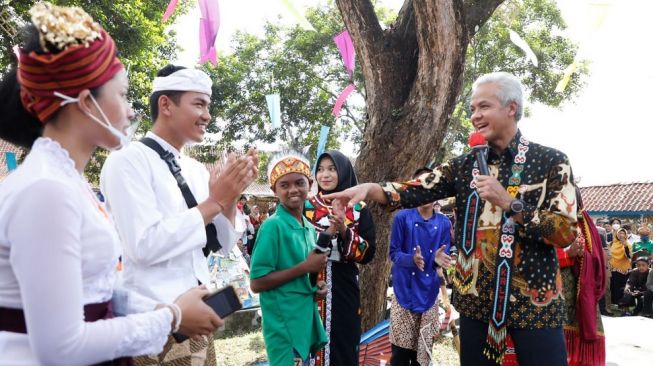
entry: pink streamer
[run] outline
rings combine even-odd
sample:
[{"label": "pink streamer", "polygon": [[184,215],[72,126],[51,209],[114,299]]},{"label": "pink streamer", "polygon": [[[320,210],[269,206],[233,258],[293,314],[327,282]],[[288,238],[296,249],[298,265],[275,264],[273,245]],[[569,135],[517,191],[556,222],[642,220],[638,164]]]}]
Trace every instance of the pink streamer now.
[{"label": "pink streamer", "polygon": [[355,85],[353,84],[349,84],[341,93],[338,97],[332,111],[332,115],[338,117],[340,113],[342,106],[349,95],[355,89]]},{"label": "pink streamer", "polygon": [[162,19],[162,23],[166,21],[174,12],[176,8],[178,1],[179,0],[171,0],[169,3],[165,12],[163,15]]},{"label": "pink streamer", "polygon": [[220,17],[218,0],[199,0],[198,2],[202,16],[200,20],[200,30],[199,34],[200,48],[200,63],[203,64],[210,61],[215,65],[217,65],[217,56],[215,47],[215,43],[220,25]]},{"label": "pink streamer", "polygon": [[355,61],[355,51],[352,40],[347,30],[345,30],[333,38],[333,39],[339,50],[345,67],[351,79],[352,78]]}]

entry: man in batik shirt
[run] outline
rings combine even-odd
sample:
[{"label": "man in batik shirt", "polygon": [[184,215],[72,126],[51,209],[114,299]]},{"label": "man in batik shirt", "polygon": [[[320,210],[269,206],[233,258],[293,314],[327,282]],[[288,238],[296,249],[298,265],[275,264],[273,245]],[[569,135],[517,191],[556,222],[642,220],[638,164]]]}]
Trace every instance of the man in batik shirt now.
[{"label": "man in batik shirt", "polygon": [[461,365],[499,365],[504,355],[506,335],[510,334],[514,342],[519,362],[522,366],[540,365],[555,366],[567,364],[563,330],[565,316],[559,267],[556,256],[556,248],[569,246],[576,238],[576,199],[571,168],[567,157],[561,152],[529,141],[521,135],[517,125],[523,110],[522,84],[512,75],[501,72],[483,75],[474,83],[471,101],[471,120],[476,130],[487,140],[489,147],[488,157],[489,175],[481,175],[474,154],[467,154],[451,160],[431,172],[405,183],[362,184],[345,191],[327,196],[326,198],[346,200],[351,204],[366,199],[388,205],[391,209],[412,207],[452,196],[456,198],[456,245],[459,251],[454,278],[454,305],[461,314]]}]

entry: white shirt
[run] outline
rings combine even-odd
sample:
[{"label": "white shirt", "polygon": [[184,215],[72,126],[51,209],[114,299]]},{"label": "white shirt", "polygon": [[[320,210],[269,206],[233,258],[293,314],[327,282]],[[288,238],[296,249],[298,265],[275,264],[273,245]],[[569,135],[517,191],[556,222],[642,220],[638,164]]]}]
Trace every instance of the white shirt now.
[{"label": "white shirt", "polygon": [[[205,284],[209,283],[208,265],[202,251],[207,242],[204,221],[198,208],[189,209],[173,175],[167,165],[155,151],[139,142],[135,142],[124,148],[111,154],[106,161],[101,173],[101,189],[107,201],[107,206],[114,217],[124,248],[124,285],[145,295],[166,303],[174,301],[179,295],[198,284],[198,280]],[[146,136],[154,139],[166,150],[174,154],[181,168],[181,172],[198,203],[204,201],[208,196],[209,173],[205,166],[192,158],[184,155],[151,131]],[[229,253],[242,233],[236,231],[230,221],[220,213],[213,221],[216,226],[223,254]]]},{"label": "white shirt", "polygon": [[[112,299],[117,273],[116,267],[121,251],[117,234],[101,203],[96,198],[85,179],[77,172],[67,152],[55,141],[41,137],[34,144],[23,164],[0,184],[0,307],[23,309],[26,320],[27,334],[0,332],[0,364],[5,365],[85,365],[129,355],[153,354],[161,351],[169,333],[173,314],[166,309],[95,322],[84,322],[83,305],[104,302]],[[152,302],[145,309],[152,310],[156,303]]]}]

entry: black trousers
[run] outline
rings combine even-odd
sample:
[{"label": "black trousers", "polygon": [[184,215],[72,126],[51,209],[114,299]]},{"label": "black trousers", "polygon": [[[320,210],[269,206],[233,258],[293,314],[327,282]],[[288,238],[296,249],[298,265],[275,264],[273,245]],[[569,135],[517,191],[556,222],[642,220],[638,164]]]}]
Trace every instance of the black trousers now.
[{"label": "black trousers", "polygon": [[636,316],[638,314],[642,311],[643,307],[643,304],[644,296],[640,294],[641,295],[635,296],[633,295],[628,293],[624,293],[623,297],[619,303],[619,305],[624,307],[629,306],[635,305],[633,312]]},{"label": "black trousers", "polygon": [[[533,330],[525,329],[507,329],[514,343],[516,355],[520,366],[567,366],[567,354],[562,326],[558,328],[538,329]],[[461,366],[496,366],[495,362],[489,359],[483,354],[488,328],[488,323],[461,316],[460,323],[461,357]]]},{"label": "black trousers", "polygon": [[653,291],[647,290],[644,294],[642,315],[652,315],[653,313]]},{"label": "black trousers", "polygon": [[[390,363],[391,366],[420,366],[417,360],[417,351],[400,347],[392,344],[392,355]],[[427,364],[423,366],[428,366]]]}]

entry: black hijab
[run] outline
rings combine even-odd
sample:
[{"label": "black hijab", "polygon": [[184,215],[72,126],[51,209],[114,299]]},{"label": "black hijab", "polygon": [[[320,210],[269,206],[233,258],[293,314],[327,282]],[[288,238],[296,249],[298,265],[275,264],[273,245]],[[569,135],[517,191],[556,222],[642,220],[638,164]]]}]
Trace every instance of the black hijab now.
[{"label": "black hijab", "polygon": [[333,190],[328,192],[324,191],[318,186],[318,191],[325,194],[336,192],[339,192],[352,187],[358,184],[356,175],[349,159],[339,151],[335,150],[328,150],[319,156],[317,162],[318,167],[323,158],[328,156],[333,162],[336,168],[338,179],[337,187]]}]

